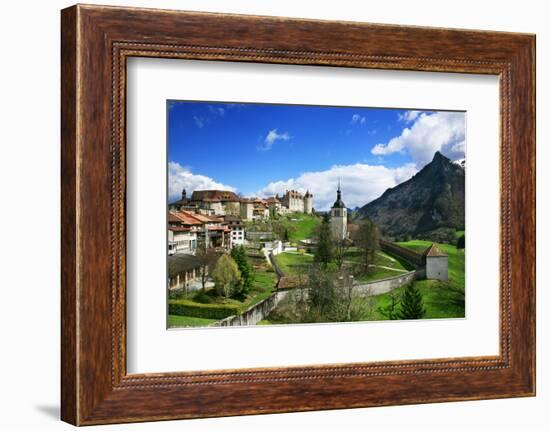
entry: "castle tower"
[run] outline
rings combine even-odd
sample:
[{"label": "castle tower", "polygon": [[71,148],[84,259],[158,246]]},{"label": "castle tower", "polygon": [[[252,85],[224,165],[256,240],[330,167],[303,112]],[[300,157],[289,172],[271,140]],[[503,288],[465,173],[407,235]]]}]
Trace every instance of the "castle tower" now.
[{"label": "castle tower", "polygon": [[341,196],[340,179],[338,182],[337,198],[332,207],[330,211],[330,222],[332,234],[334,239],[341,240],[347,238],[347,209],[343,201]]},{"label": "castle tower", "polygon": [[313,210],[312,204],[313,196],[308,189],[306,193],[304,196],[304,213],[307,214],[312,214],[312,208]]}]

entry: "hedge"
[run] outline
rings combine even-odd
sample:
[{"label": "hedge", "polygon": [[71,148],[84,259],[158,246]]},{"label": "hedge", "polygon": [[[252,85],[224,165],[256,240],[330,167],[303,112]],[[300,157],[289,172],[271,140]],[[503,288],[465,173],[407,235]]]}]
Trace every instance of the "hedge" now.
[{"label": "hedge", "polygon": [[177,299],[175,300],[169,300],[169,314],[185,316],[220,320],[230,316],[240,314],[240,307],[236,304],[203,304],[184,299]]}]

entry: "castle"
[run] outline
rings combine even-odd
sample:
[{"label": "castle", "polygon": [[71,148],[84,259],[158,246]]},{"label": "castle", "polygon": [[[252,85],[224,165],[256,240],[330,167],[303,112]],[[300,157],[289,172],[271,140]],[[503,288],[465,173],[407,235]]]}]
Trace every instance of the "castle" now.
[{"label": "castle", "polygon": [[256,197],[254,198],[242,198],[232,191],[218,190],[195,190],[189,198],[185,189],[183,189],[181,199],[169,204],[169,209],[177,211],[190,211],[198,214],[211,215],[226,215],[237,216],[245,220],[254,220],[269,219],[272,214],[283,215],[281,214],[298,213],[312,214],[313,210],[313,195],[307,190],[304,196],[299,192],[295,190],[287,190],[281,198],[277,195],[265,199]]},{"label": "castle", "polygon": [[338,182],[337,194],[337,198],[330,210],[330,222],[331,230],[333,238],[337,240],[341,240],[346,239],[348,235],[347,230],[347,209],[342,199],[340,180]]},{"label": "castle", "polygon": [[[282,207],[286,208],[288,212],[298,212],[302,213],[311,214],[312,212],[312,206],[313,196],[308,190],[304,196],[299,192],[295,190],[287,190],[285,194],[280,200]],[[278,199],[278,196],[274,197]]]}]

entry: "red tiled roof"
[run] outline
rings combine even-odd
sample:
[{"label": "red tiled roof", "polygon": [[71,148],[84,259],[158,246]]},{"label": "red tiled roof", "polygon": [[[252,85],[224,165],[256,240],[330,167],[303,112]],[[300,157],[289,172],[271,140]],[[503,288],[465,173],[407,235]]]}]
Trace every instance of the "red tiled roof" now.
[{"label": "red tiled roof", "polygon": [[200,214],[193,213],[189,213],[189,215],[197,220],[202,223],[222,222],[219,219]]},{"label": "red tiled roof", "polygon": [[191,229],[190,227],[178,226],[170,226],[169,225],[168,230],[175,232],[187,232],[191,231]]},{"label": "red tiled roof", "polygon": [[195,217],[195,214],[184,211],[170,211],[169,214],[169,222],[176,223],[181,223],[189,225],[200,225],[203,223]]}]

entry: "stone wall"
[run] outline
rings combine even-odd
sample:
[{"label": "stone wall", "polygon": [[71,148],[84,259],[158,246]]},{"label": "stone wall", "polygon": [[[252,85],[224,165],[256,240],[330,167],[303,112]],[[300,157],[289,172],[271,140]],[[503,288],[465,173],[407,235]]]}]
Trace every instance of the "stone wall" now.
[{"label": "stone wall", "polygon": [[255,231],[245,230],[245,235],[247,240],[252,241],[268,241],[272,239],[274,234],[270,231]]},{"label": "stone wall", "polygon": [[411,272],[404,273],[400,275],[375,281],[365,283],[357,284],[353,287],[355,292],[363,294],[376,295],[388,292],[394,289],[413,281],[419,277],[418,271],[409,271]]},{"label": "stone wall", "polygon": [[215,322],[210,326],[248,326],[257,325],[262,320],[267,317],[272,310],[277,306],[280,301],[286,297],[289,291],[276,291],[266,299],[248,308],[246,311],[239,315],[234,316],[230,316],[222,320]]},{"label": "stone wall", "polygon": [[408,262],[412,265],[416,267],[420,267],[425,265],[425,263],[423,255],[407,248],[403,247],[391,242],[380,240],[379,243],[381,249],[385,252],[396,255],[402,258]]}]

